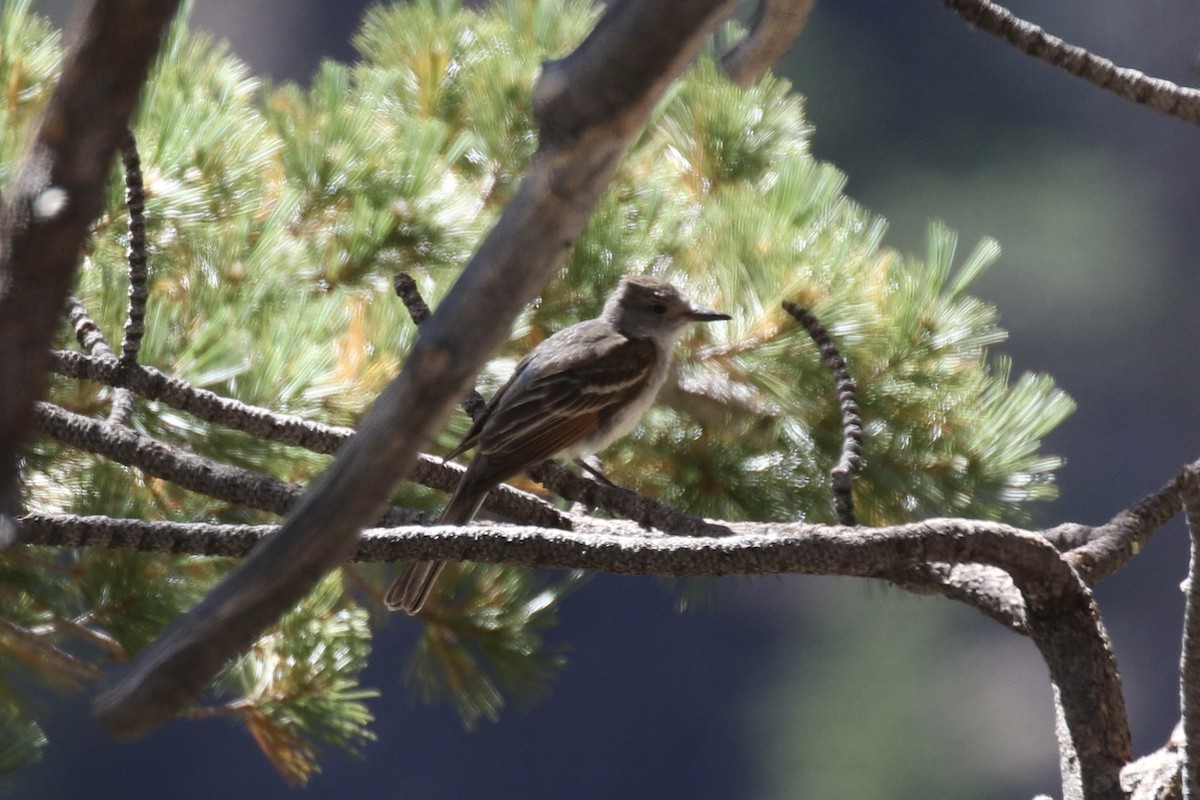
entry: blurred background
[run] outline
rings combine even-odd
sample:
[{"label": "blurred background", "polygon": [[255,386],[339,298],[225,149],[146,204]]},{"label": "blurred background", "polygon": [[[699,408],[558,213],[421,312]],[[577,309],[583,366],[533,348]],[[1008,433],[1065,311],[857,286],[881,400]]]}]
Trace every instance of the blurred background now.
[{"label": "blurred background", "polygon": [[[570,662],[547,700],[528,710],[509,709],[500,723],[465,732],[452,708],[410,707],[399,681],[416,626],[400,618],[379,634],[363,683],[384,692],[372,705],[378,736],[361,762],[327,751],[305,798],[528,798],[1009,798],[1059,792],[1051,694],[1044,666],[1032,645],[966,608],[857,580],[802,577],[721,580],[716,609],[677,614],[671,587],[653,580],[600,576],[565,601],[555,638],[570,645]],[[972,29],[936,2],[821,2],[781,69],[807,99],[816,155],[849,175],[848,195],[890,221],[888,244],[922,254],[928,221],[946,220],[967,250],[983,235],[999,239],[1005,255],[973,288],[999,308],[1016,370],[1050,372],[1080,408],[1047,442],[1046,450],[1066,456],[1059,500],[1035,510],[1037,523],[1100,522],[1167,481],[1181,464],[1200,458],[1200,378],[1194,365],[1200,234],[1200,130],[1087,85]],[[44,697],[43,724],[51,742],[43,760],[0,785],[17,798],[280,798],[293,796],[241,728],[227,722],[175,722],[131,745],[112,742],[87,718],[88,697]],[[1138,755],[1160,747],[1178,718],[1177,676],[1187,533],[1176,520],[1128,567],[1096,591],[1118,656]],[[1008,7],[1057,35],[1117,62],[1183,84],[1195,83],[1200,44],[1200,5],[1186,0],[1064,0],[1051,4],[1023,0]],[[256,71],[278,81],[306,82],[320,58],[351,59],[350,38],[366,5],[356,0],[208,0],[192,9],[193,24],[217,32]],[[39,7],[62,23],[76,4],[42,1]]]}]

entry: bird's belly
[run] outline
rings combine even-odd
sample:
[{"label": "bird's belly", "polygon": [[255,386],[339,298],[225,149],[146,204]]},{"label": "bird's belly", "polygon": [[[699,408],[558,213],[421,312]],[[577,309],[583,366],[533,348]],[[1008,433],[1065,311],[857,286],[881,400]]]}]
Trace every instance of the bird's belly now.
[{"label": "bird's belly", "polygon": [[564,458],[572,458],[599,453],[614,441],[628,434],[633,430],[644,413],[654,402],[662,381],[656,381],[644,394],[612,417],[607,424],[562,452],[560,456]]}]

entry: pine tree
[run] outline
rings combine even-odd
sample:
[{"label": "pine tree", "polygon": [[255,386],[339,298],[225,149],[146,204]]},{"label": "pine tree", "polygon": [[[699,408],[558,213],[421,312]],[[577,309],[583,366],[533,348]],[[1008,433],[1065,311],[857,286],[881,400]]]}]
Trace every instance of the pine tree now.
[{"label": "pine tree", "polygon": [[[505,379],[517,356],[562,326],[593,314],[622,273],[658,274],[735,316],[731,323],[690,332],[677,374],[638,430],[605,453],[608,478],[696,514],[725,519],[833,521],[827,476],[843,437],[833,384],[805,333],[779,306],[789,299],[815,311],[845,354],[866,422],[865,468],[854,489],[860,521],[879,525],[939,514],[1021,521],[1030,502],[1052,497],[1058,458],[1041,452],[1040,440],[1071,411],[1073,403],[1044,375],[1011,376],[1011,365],[986,350],[1005,339],[995,309],[968,294],[971,282],[1000,256],[990,239],[959,257],[954,233],[935,223],[920,257],[883,247],[884,222],[843,195],[845,176],[811,156],[802,100],[785,80],[768,76],[745,90],[729,83],[708,51],[675,87],[632,149],[564,268],[516,325],[511,342],[478,380],[485,397]],[[308,87],[263,85],[221,44],[176,23],[133,126],[144,175],[149,301],[140,361],[195,386],[252,405],[333,425],[352,426],[405,359],[416,329],[390,287],[396,271],[408,272],[435,305],[512,193],[537,143],[529,99],[541,60],[567,53],[592,26],[599,9],[579,0],[494,3],[480,11],[426,0],[370,11],[355,39],[359,62],[323,64]],[[88,684],[104,663],[134,654],[229,569],[229,559],[84,548],[28,547],[0,555],[0,770],[29,762],[43,744],[35,713],[11,683],[17,674],[63,690]],[[223,675],[196,714],[238,716],[286,779],[303,782],[317,767],[318,744],[351,750],[371,738],[370,689],[358,685],[385,570],[352,564],[331,577]],[[561,651],[543,641],[562,595],[581,584],[577,573],[551,580],[508,566],[462,565],[444,583],[407,675],[418,696],[453,701],[467,724],[497,717],[506,702],[541,697],[564,662]],[[255,525],[277,520],[277,512],[205,495],[54,439],[41,438],[24,463],[23,503],[28,512]],[[304,485],[327,464],[326,455],[236,432],[150,400],[136,399],[129,424],[136,433],[220,462]],[[8,179],[59,65],[59,35],[20,1],[4,6],[0,71],[8,98],[0,107],[0,177]],[[116,337],[124,322],[132,230],[122,174],[115,169],[106,213],[96,226],[75,293],[100,332]],[[49,401],[84,417],[103,418],[115,398],[109,386],[58,378]],[[393,498],[396,506],[432,511],[444,496],[410,483]],[[461,415],[437,441],[443,453],[459,440],[469,421]]]}]

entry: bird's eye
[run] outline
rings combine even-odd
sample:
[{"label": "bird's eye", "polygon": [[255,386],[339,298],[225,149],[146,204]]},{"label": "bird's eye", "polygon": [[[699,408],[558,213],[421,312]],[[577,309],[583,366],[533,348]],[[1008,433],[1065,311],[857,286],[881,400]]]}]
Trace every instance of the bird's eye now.
[{"label": "bird's eye", "polygon": [[667,305],[661,302],[657,302],[651,305],[651,310],[656,314],[665,314],[667,311]]}]

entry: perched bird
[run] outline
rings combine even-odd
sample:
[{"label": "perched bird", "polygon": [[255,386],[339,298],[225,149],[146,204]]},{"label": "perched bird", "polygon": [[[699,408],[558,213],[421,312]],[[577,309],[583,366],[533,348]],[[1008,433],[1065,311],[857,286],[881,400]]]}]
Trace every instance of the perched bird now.
[{"label": "perched bird", "polygon": [[[475,454],[438,523],[461,526],[472,520],[488,493],[499,484],[554,456],[574,458],[597,453],[632,430],[653,401],[668,374],[672,350],[688,323],[731,319],[727,314],[695,307],[670,283],[646,276],[625,276],[607,300],[600,316],[569,326],[545,339],[522,358],[511,377],[498,391],[447,460],[475,447]],[[419,561],[410,563],[391,586],[384,600],[389,608],[418,614],[446,562]]]}]

